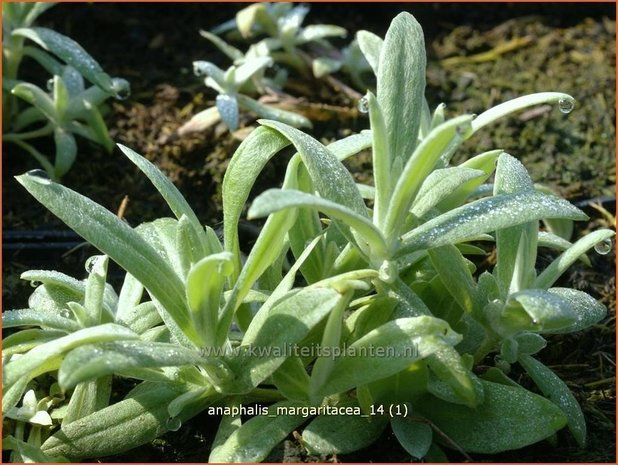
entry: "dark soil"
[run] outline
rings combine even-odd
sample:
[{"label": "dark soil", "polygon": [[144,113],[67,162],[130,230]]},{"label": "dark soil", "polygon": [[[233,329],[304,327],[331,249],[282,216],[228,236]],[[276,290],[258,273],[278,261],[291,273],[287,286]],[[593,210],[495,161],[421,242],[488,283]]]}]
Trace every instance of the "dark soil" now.
[{"label": "dark soil", "polygon": [[[499,102],[531,92],[556,90],[569,93],[577,99],[576,109],[567,116],[550,107],[524,113],[495,125],[472,138],[457,156],[459,160],[490,149],[502,148],[523,161],[536,181],[552,187],[573,202],[615,195],[615,7],[611,4],[353,4],[314,4],[306,23],[338,23],[352,32],[364,28],[383,36],[392,18],[401,10],[413,12],[425,30],[429,63],[427,95],[431,107],[445,101],[450,116],[466,112],[478,113]],[[77,40],[112,75],[130,79],[133,91],[130,100],[110,103],[108,125],[114,141],[127,145],[155,162],[176,183],[203,222],[217,227],[221,219],[220,184],[230,156],[255,122],[249,117],[243,118],[241,130],[231,136],[220,124],[200,134],[176,138],[175,131],[196,112],[213,105],[215,94],[192,75],[191,62],[202,58],[227,66],[229,62],[198,33],[228,19],[245,4],[60,4],[41,17],[40,25],[51,27]],[[615,462],[615,255],[592,256],[593,268],[576,265],[560,285],[586,290],[609,307],[608,318],[587,332],[554,338],[540,356],[567,382],[582,405],[588,422],[589,446],[581,451],[566,431],[560,431],[557,447],[546,442],[524,449],[489,457],[473,456],[474,461],[501,462]],[[80,140],[80,152],[73,168],[63,179],[63,183],[115,212],[126,195],[130,200],[124,217],[132,226],[171,213],[145,177],[117,149],[109,155],[96,146]],[[3,145],[3,230],[64,229],[62,224],[25,193],[12,177],[37,167],[33,160],[10,145]],[[201,414],[177,431],[135,451],[105,460],[127,462],[205,462],[218,420]],[[5,249],[3,264],[3,308],[24,308],[31,288],[17,279],[21,272],[34,267],[53,268],[83,279],[83,258],[94,252],[91,248],[30,253]],[[334,92],[327,83],[296,81],[305,102],[327,104],[336,110],[323,113],[312,134],[326,142],[369,126],[367,120],[357,112],[355,100]],[[388,432],[373,447],[350,456],[311,458],[292,437],[272,454],[270,461],[381,461],[404,462],[410,459]],[[263,189],[279,184],[286,160],[271,164],[259,182]],[[359,179],[371,179],[369,154],[357,156],[350,166]],[[576,233],[601,227],[614,227],[598,210],[588,209],[592,223],[580,227]],[[44,154],[54,149],[47,140],[38,145]],[[610,200],[603,206],[615,215],[615,203]],[[459,462],[464,458],[449,452],[449,458]],[[496,53],[507,43],[512,51]],[[539,267],[552,257],[540,256]]]}]

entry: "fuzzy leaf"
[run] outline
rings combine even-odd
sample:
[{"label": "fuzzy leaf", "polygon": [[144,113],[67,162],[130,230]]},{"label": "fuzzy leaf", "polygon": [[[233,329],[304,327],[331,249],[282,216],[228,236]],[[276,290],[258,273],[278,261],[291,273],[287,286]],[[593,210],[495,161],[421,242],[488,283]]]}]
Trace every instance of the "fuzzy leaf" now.
[{"label": "fuzzy leaf", "polygon": [[571,307],[575,315],[575,321],[569,325],[560,329],[548,330],[542,331],[545,333],[567,333],[580,331],[589,327],[605,318],[607,314],[607,309],[603,304],[584,292],[578,290],[567,288],[550,288],[548,292],[559,297]]},{"label": "fuzzy leaf", "polygon": [[426,60],[425,46],[422,28],[413,16],[405,12],[396,16],[391,23],[381,48],[377,76],[377,98],[384,114],[385,123],[389,136],[389,146],[393,159],[400,158],[404,164],[412,154],[415,147],[420,124],[420,110],[425,90]]},{"label": "fuzzy leaf", "polygon": [[461,336],[453,332],[445,321],[427,316],[402,318],[391,321],[371,331],[348,347],[346,353],[338,358],[332,370],[332,374],[316,394],[322,396],[343,392],[360,385],[368,383],[394,374],[402,370],[415,361],[424,358],[441,349],[445,342],[454,345],[461,340]]},{"label": "fuzzy leaf", "polygon": [[365,58],[373,70],[374,74],[378,76],[379,62],[381,51],[383,44],[383,39],[371,32],[363,30],[357,32],[357,38],[358,44]]},{"label": "fuzzy leaf", "polygon": [[87,79],[111,94],[115,94],[112,81],[109,75],[105,73],[101,67],[78,43],[71,39],[50,29],[39,27],[25,28],[18,29],[12,32],[13,35],[19,35],[31,39],[44,49],[52,53],[69,65],[75,68]]},{"label": "fuzzy leaf", "polygon": [[239,93],[236,97],[241,107],[255,113],[260,117],[274,120],[299,128],[311,128],[312,124],[310,120],[304,116],[298,113],[281,109],[273,106],[263,104],[251,98]]},{"label": "fuzzy leaf", "polygon": [[4,367],[3,378],[3,387],[6,389],[15,383],[22,377],[42,366],[53,359],[79,346],[98,342],[102,342],[118,340],[135,339],[138,337],[134,332],[122,326],[115,324],[110,323],[90,328],[82,329],[71,334],[46,343],[39,345],[17,359],[9,361]]},{"label": "fuzzy leaf", "polygon": [[559,407],[567,417],[568,427],[580,447],[584,449],[586,442],[586,425],[583,413],[579,404],[566,384],[551,370],[539,361],[528,355],[522,355],[519,359],[520,363],[546,397]]},{"label": "fuzzy leaf", "polygon": [[540,441],[552,435],[566,425],[566,418],[559,408],[549,401],[520,387],[512,387],[481,380],[485,394],[484,403],[475,409],[446,402],[428,395],[416,403],[418,409],[444,433],[460,447],[469,452],[489,454],[520,448]]},{"label": "fuzzy leaf", "polygon": [[607,229],[603,229],[588,234],[580,239],[551,263],[543,272],[539,274],[534,283],[534,288],[540,288],[547,289],[552,286],[565,271],[574,263],[578,260],[580,256],[597,244],[602,242],[615,236],[614,232]]},{"label": "fuzzy leaf", "polygon": [[395,417],[391,419],[391,424],[393,431],[399,442],[410,455],[417,459],[422,459],[427,453],[432,443],[432,432],[431,427],[427,424],[400,417]]},{"label": "fuzzy leaf", "polygon": [[132,229],[115,215],[87,198],[60,185],[30,174],[25,174],[16,178],[33,196],[70,227],[92,244],[115,261],[128,272],[137,278],[162,305],[170,316],[186,334],[191,339],[200,341],[191,325],[185,302],[184,285],[165,260]]},{"label": "fuzzy leaf", "polygon": [[341,298],[340,294],[332,289],[322,288],[307,288],[299,292],[294,292],[286,298],[279,301],[270,311],[268,317],[265,321],[258,320],[250,325],[244,336],[238,355],[229,358],[229,367],[237,376],[233,383],[225,387],[226,391],[241,393],[248,392],[269,376],[290,356],[289,347],[303,339],[313,327],[321,321],[337,304]]},{"label": "fuzzy leaf", "polygon": [[478,200],[457,208],[441,215],[421,225],[403,236],[403,242],[398,254],[400,256],[415,250],[434,247],[466,241],[482,233],[490,232],[547,217],[561,217],[576,220],[584,220],[588,218],[583,212],[565,200],[535,192],[522,192],[514,194],[506,194]]},{"label": "fuzzy leaf", "polygon": [[[304,429],[302,436],[303,443],[312,453],[321,455],[344,454],[354,452],[370,445],[378,439],[388,422],[386,417],[376,416],[366,418],[355,415],[324,415],[316,418]],[[346,405],[337,405],[341,407],[356,407],[356,403],[350,403]]]},{"label": "fuzzy leaf", "polygon": [[577,319],[577,314],[568,301],[556,294],[537,289],[528,289],[510,295],[501,316],[501,323],[514,330],[532,330],[541,332],[561,330],[571,326]]},{"label": "fuzzy leaf", "polygon": [[307,419],[301,415],[277,415],[277,408],[301,407],[305,404],[289,401],[283,401],[270,406],[268,415],[257,415],[232,432],[224,443],[212,451],[209,457],[209,463],[255,463],[264,460],[272,449],[283,440]]},{"label": "fuzzy leaf", "polygon": [[206,366],[215,363],[201,356],[199,352],[172,344],[137,341],[121,341],[86,345],[76,348],[67,354],[59,370],[58,379],[59,383],[63,389],[67,390],[83,382],[109,375],[137,368],[157,368],[171,366],[193,365]]}]

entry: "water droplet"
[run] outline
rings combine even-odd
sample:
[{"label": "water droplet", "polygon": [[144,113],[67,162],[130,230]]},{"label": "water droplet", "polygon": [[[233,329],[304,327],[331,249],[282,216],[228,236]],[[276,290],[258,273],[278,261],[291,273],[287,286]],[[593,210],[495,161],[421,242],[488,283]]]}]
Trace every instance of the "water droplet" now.
[{"label": "water droplet", "polygon": [[574,100],[565,98],[559,100],[558,105],[559,109],[563,114],[567,114],[571,112],[574,108],[575,104]]},{"label": "water droplet", "polygon": [[193,71],[195,75],[199,77],[203,76],[207,74],[207,66],[205,62],[203,61],[197,61],[193,62]]},{"label": "water droplet", "polygon": [[71,313],[68,309],[64,309],[60,312],[60,316],[64,318],[69,318],[71,317]]},{"label": "water droplet", "polygon": [[362,97],[358,102],[357,107],[359,112],[365,114],[369,113],[369,105],[367,97]]},{"label": "water droplet", "polygon": [[35,288],[42,284],[40,281],[31,281],[30,284],[31,287]]},{"label": "water droplet", "polygon": [[53,78],[49,78],[46,83],[46,87],[49,92],[53,92],[54,90],[54,80]]},{"label": "water droplet", "polygon": [[612,250],[613,246],[613,242],[611,238],[607,238],[600,242],[595,245],[594,248],[595,252],[601,255],[606,255]]},{"label": "water droplet", "polygon": [[131,94],[130,85],[128,81],[124,79],[118,78],[114,78],[112,81],[112,89],[115,93],[115,98],[118,100],[124,100],[128,98]]},{"label": "water droplet", "polygon": [[92,256],[88,258],[85,263],[85,268],[88,273],[91,273],[98,260],[99,256]]},{"label": "water droplet", "polygon": [[45,185],[48,185],[52,183],[51,179],[49,175],[45,170],[39,169],[33,169],[35,170],[31,170],[26,173],[27,176],[32,177],[38,182]]},{"label": "water droplet", "polygon": [[170,431],[177,431],[181,428],[182,424],[181,420],[177,417],[170,417],[169,419],[168,417],[166,424],[166,428]]}]

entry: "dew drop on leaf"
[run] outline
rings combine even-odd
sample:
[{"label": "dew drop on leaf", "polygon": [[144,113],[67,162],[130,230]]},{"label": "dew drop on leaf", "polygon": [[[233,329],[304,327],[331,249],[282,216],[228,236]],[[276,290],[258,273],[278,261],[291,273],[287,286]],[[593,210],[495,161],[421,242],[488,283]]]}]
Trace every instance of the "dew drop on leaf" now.
[{"label": "dew drop on leaf", "polygon": [[558,105],[559,109],[563,114],[567,114],[571,112],[574,108],[575,105],[573,100],[564,98],[559,100]]},{"label": "dew drop on leaf", "polygon": [[60,316],[64,318],[70,318],[71,314],[71,313],[68,309],[64,309],[60,312]]},{"label": "dew drop on leaf", "polygon": [[181,428],[182,424],[181,420],[177,417],[169,417],[166,422],[166,428],[170,431],[177,431]]},{"label": "dew drop on leaf", "polygon": [[53,78],[49,78],[46,83],[46,87],[49,92],[53,92],[54,88],[54,80]]},{"label": "dew drop on leaf", "polygon": [[596,252],[601,255],[606,255],[611,251],[613,247],[613,243],[611,238],[607,238],[602,241],[596,244],[594,247],[595,252]]},{"label": "dew drop on leaf", "polygon": [[365,114],[369,112],[369,105],[367,97],[362,97],[358,102],[357,107],[359,112]]},{"label": "dew drop on leaf", "polygon": [[42,284],[41,282],[37,281],[31,281],[30,284],[31,287],[35,288]]},{"label": "dew drop on leaf", "polygon": [[87,259],[85,263],[85,268],[88,273],[91,273],[98,259],[98,256],[92,256]]},{"label": "dew drop on leaf", "polygon": [[124,100],[128,98],[131,93],[130,86],[129,82],[124,79],[118,78],[114,78],[112,81],[112,88],[115,93],[114,97],[118,100]]},{"label": "dew drop on leaf", "polygon": [[35,169],[27,172],[26,175],[33,178],[35,180],[41,184],[48,185],[52,183],[51,179],[49,175],[45,170],[39,169]]}]

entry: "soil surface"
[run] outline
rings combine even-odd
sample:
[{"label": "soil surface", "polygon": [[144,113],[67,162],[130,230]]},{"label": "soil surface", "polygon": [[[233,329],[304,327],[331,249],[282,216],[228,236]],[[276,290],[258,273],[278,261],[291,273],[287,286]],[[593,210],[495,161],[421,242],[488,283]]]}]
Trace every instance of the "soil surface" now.
[{"label": "soil surface", "polygon": [[[563,91],[577,99],[577,106],[568,116],[551,107],[534,108],[487,128],[465,144],[455,161],[498,147],[520,158],[535,181],[549,186],[574,203],[584,206],[592,221],[577,227],[575,234],[612,225],[615,208],[615,9],[613,4],[340,4],[314,3],[305,24],[334,23],[346,27],[351,35],[363,28],[383,36],[392,18],[403,9],[415,15],[425,30],[428,56],[427,97],[431,107],[446,102],[448,117],[466,112],[477,113],[509,98],[540,91]],[[232,135],[220,124],[200,133],[179,137],[175,131],[195,113],[213,105],[216,94],[191,73],[193,60],[209,60],[226,67],[230,62],[199,35],[199,30],[210,28],[232,17],[244,4],[140,4],[59,4],[40,17],[39,25],[52,28],[78,41],[111,75],[129,79],[133,90],[130,99],[110,102],[106,120],[114,141],[127,145],[156,163],[177,185],[204,223],[217,227],[221,220],[220,184],[231,154],[255,124],[250,115],[242,116],[241,129]],[[487,457],[474,455],[474,461],[501,462],[615,462],[615,256],[591,254],[592,268],[577,264],[559,285],[585,290],[609,307],[608,318],[586,332],[552,338],[540,358],[565,379],[582,405],[588,422],[589,446],[581,451],[566,431],[559,432],[556,445],[545,442],[520,450]],[[171,214],[148,180],[117,150],[110,154],[80,139],[78,159],[62,183],[116,212],[126,195],[130,201],[123,217],[132,225]],[[355,98],[336,92],[328,83],[292,76],[289,93],[301,99],[301,108],[318,118],[311,133],[325,143],[368,127],[367,118],[358,112]],[[3,147],[2,213],[3,231],[58,230],[67,229],[15,183],[13,176],[38,167],[32,159],[7,143]],[[72,249],[46,250],[3,249],[3,308],[23,308],[32,289],[18,279],[21,272],[33,268],[57,269],[82,279],[84,258],[95,252],[88,245]],[[104,460],[124,462],[205,462],[219,420],[201,414],[178,430],[132,452]],[[275,450],[269,461],[378,461],[405,462],[411,459],[388,432],[374,446],[350,456],[312,457],[292,437]],[[270,164],[260,180],[260,191],[280,184],[285,159]],[[370,180],[370,154],[361,154],[349,163],[357,179]],[[51,142],[42,139],[37,146],[44,153],[53,153]],[[539,268],[550,261],[551,254],[539,256]],[[599,200],[601,208],[590,207],[589,199]],[[464,458],[449,451],[450,460],[460,461]],[[522,373],[520,382],[530,383]]]}]

